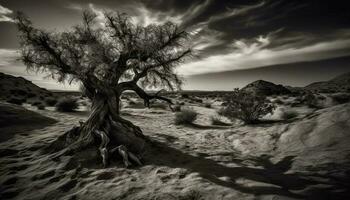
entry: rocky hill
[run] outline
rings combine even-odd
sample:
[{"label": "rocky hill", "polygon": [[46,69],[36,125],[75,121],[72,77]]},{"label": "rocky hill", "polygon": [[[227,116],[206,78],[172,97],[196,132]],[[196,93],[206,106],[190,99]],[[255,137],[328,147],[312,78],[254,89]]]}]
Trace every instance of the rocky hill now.
[{"label": "rocky hill", "polygon": [[48,97],[53,96],[52,92],[38,86],[27,80],[22,77],[17,77],[6,74],[0,72],[0,100],[7,101],[14,101],[19,103],[22,102],[22,103],[28,101],[26,100],[31,100],[38,99],[43,100]]},{"label": "rocky hill", "polygon": [[349,92],[350,90],[350,73],[346,73],[346,74],[341,75],[334,78],[328,81],[318,82],[316,82],[306,86],[305,89],[310,90],[316,92],[332,93],[339,92]]},{"label": "rocky hill", "polygon": [[243,91],[251,92],[255,94],[262,95],[274,95],[287,94],[292,93],[287,88],[281,85],[277,85],[273,83],[266,81],[262,80],[259,80],[255,81],[242,88]]}]

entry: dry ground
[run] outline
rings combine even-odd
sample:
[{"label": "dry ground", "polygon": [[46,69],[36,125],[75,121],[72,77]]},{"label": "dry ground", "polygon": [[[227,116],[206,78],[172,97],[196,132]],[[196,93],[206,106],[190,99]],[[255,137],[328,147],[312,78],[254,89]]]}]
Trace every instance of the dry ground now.
[{"label": "dry ground", "polygon": [[[87,112],[83,111],[72,113],[59,113],[50,108],[35,111],[43,115],[58,120],[55,124],[30,130],[24,130],[1,144],[0,151],[0,199],[175,199],[350,199],[350,178],[350,103],[317,110],[300,107],[293,108],[300,114],[294,119],[286,121],[275,120],[268,123],[251,126],[234,123],[230,127],[210,126],[210,117],[215,114],[221,103],[210,100],[212,107],[208,109],[201,104],[188,104],[199,113],[199,117],[192,126],[174,126],[174,113],[162,108],[154,109],[146,109],[128,106],[124,110],[124,116],[141,127],[145,134],[155,142],[148,146],[144,156],[145,165],[141,167],[125,169],[120,162],[112,163],[107,169],[102,169],[99,161],[93,161],[82,167],[71,155],[58,159],[40,152],[44,146],[82,120],[87,119]],[[267,119],[279,119],[278,112],[273,116],[268,116]]]}]

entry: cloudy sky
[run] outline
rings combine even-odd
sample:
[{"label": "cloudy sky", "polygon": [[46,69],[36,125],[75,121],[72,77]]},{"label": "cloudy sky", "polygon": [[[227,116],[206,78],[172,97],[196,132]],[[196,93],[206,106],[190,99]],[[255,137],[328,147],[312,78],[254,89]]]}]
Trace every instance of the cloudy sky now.
[{"label": "cloudy sky", "polygon": [[132,0],[0,0],[0,71],[7,73],[24,77],[43,87],[51,89],[76,89],[76,86],[60,85],[49,79],[43,79],[43,75],[27,72],[24,66],[16,59],[19,46],[17,37],[16,28],[12,20],[13,13],[17,11],[23,11],[29,16],[36,26],[55,31],[64,30],[80,22],[82,9],[90,9],[99,15],[104,11],[113,10],[127,13],[132,16],[135,22],[145,25],[153,23],[161,24],[168,20],[177,23],[193,35],[192,41],[197,57],[179,66],[178,72],[186,78],[184,89],[217,90],[227,90],[244,85],[257,79],[263,79],[283,84],[301,86],[316,81],[326,80],[342,73],[350,71],[350,15],[349,8],[343,0],[231,0]]}]

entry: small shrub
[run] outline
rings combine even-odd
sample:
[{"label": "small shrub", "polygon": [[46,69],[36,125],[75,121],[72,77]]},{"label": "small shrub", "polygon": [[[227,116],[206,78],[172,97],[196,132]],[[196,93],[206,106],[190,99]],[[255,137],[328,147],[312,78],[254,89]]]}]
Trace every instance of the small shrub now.
[{"label": "small shrub", "polygon": [[10,99],[6,101],[9,103],[20,105],[25,102],[27,101],[25,99],[15,98],[10,98]]},{"label": "small shrub", "polygon": [[296,111],[286,111],[282,112],[281,118],[285,120],[289,120],[290,119],[295,118],[299,115],[298,114]]},{"label": "small shrub", "polygon": [[75,99],[65,98],[60,100],[59,100],[55,106],[56,106],[56,110],[58,111],[65,112],[72,112],[79,107],[78,106],[78,105]]},{"label": "small shrub", "polygon": [[320,95],[316,97],[318,98],[316,99],[321,100],[325,100],[327,98],[324,96]]},{"label": "small shrub", "polygon": [[203,100],[198,98],[193,98],[192,100],[195,102],[199,103],[203,103]]},{"label": "small shrub", "polygon": [[300,102],[293,102],[289,105],[292,107],[295,107],[300,106]]},{"label": "small shrub", "polygon": [[175,105],[173,108],[174,111],[176,112],[180,112],[181,110],[181,105]]},{"label": "small shrub", "polygon": [[181,94],[181,97],[184,98],[189,98],[189,95],[187,94]]},{"label": "small shrub", "polygon": [[42,104],[42,102],[40,101],[35,101],[30,104],[33,106],[37,106]]},{"label": "small shrub", "polygon": [[176,113],[175,119],[175,123],[176,125],[185,124],[191,124],[196,120],[198,113],[196,111],[189,109],[185,109],[180,112]]},{"label": "small shrub", "polygon": [[220,117],[216,116],[212,116],[211,119],[211,121],[212,125],[223,126],[228,126],[231,124],[226,123],[222,121],[221,121]]},{"label": "small shrub", "polygon": [[336,94],[332,95],[332,97],[333,101],[339,104],[341,104],[345,103],[350,102],[350,94],[342,93],[340,94]]},{"label": "small shrub", "polygon": [[58,101],[54,98],[46,98],[45,101],[46,105],[50,106],[54,106],[57,102]]},{"label": "small shrub", "polygon": [[309,93],[305,95],[304,95],[302,99],[302,102],[311,108],[317,108],[317,109],[321,108],[320,106],[317,98],[316,95],[312,94],[313,93]]},{"label": "small shrub", "polygon": [[199,192],[194,190],[189,191],[187,194],[186,194],[182,196],[179,197],[179,200],[204,200],[204,199],[203,195]]},{"label": "small shrub", "polygon": [[225,102],[227,106],[220,110],[218,113],[231,119],[239,119],[243,121],[247,124],[253,124],[259,122],[260,118],[267,114],[272,113],[275,107],[265,96],[257,95],[253,95],[255,94],[249,92],[240,90],[237,87],[232,93],[224,98],[224,102]]},{"label": "small shrub", "polygon": [[40,104],[36,106],[38,109],[39,110],[44,110],[45,109],[45,105],[41,104]]},{"label": "small shrub", "polygon": [[207,108],[211,108],[211,104],[207,102],[207,104],[206,102],[204,106]]}]

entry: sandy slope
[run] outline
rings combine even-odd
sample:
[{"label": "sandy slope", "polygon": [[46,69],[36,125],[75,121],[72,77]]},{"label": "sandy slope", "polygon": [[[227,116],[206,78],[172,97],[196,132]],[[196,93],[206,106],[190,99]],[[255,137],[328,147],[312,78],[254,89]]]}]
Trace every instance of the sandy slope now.
[{"label": "sandy slope", "polygon": [[193,106],[200,114],[195,126],[186,127],[173,125],[174,113],[160,109],[125,109],[126,117],[141,127],[147,135],[155,141],[153,145],[149,145],[145,154],[145,165],[139,168],[124,169],[120,163],[113,163],[108,169],[101,169],[100,163],[96,162],[89,163],[88,167],[82,167],[72,156],[66,156],[59,159],[40,153],[41,148],[82,119],[86,119],[86,113],[65,114],[47,110],[37,112],[60,121],[54,125],[16,135],[13,139],[1,144],[0,172],[1,184],[1,199],[9,198],[20,199],[328,199],[349,199],[349,187],[350,123],[350,104],[345,104],[320,110],[305,118],[289,123],[266,124],[251,126],[235,125],[231,127],[218,127],[208,126],[210,116],[215,113],[214,109]]}]

